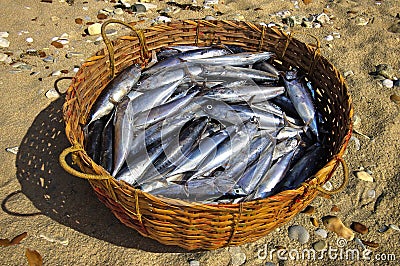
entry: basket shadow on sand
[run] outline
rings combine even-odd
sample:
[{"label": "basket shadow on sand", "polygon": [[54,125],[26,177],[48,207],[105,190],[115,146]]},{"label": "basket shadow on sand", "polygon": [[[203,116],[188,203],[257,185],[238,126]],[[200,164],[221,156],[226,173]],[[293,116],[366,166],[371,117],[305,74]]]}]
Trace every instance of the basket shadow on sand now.
[{"label": "basket shadow on sand", "polygon": [[[62,106],[64,102],[64,96],[54,101],[37,116],[21,142],[16,161],[17,171],[16,175],[22,187],[22,193],[28,197],[34,205],[42,214],[47,216],[59,223],[92,237],[120,246],[139,249],[154,252],[188,252],[187,250],[174,246],[165,246],[152,239],[143,237],[134,230],[127,227],[118,220],[107,207],[98,200],[90,185],[86,180],[80,179],[66,173],[60,165],[58,159],[60,153],[70,145],[65,135],[64,124],[62,113]],[[11,194],[2,202],[3,210],[6,205],[6,200],[12,196]],[[4,210],[10,214],[20,215],[11,211]],[[27,216],[23,214],[19,216]]]}]

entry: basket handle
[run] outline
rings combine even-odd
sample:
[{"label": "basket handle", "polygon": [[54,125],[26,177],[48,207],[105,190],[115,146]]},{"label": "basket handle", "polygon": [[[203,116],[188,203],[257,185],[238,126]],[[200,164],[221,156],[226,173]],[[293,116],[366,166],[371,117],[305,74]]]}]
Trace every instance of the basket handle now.
[{"label": "basket handle", "polygon": [[[328,191],[322,188],[322,186],[316,186],[316,189],[320,192],[328,195],[332,195],[340,192],[347,186],[349,179],[349,169],[347,164],[343,158],[339,157],[336,157],[338,163],[339,161],[342,166],[344,174],[343,181],[341,185],[338,188],[331,191]],[[336,170],[336,169],[337,163],[330,175],[331,177]]]},{"label": "basket handle", "polygon": [[105,180],[110,178],[109,176],[86,174],[78,171],[74,169],[70,166],[68,164],[66,161],[66,156],[71,153],[79,151],[84,151],[84,149],[77,145],[75,146],[69,147],[63,150],[59,156],[59,162],[62,168],[68,173],[74,176],[85,179],[92,180]]},{"label": "basket handle", "polygon": [[114,19],[110,19],[103,23],[101,29],[101,34],[107,48],[107,50],[109,54],[110,62],[111,78],[114,78],[115,74],[115,60],[113,44],[112,43],[109,39],[106,34],[105,28],[110,24],[114,23],[115,24],[120,24],[125,26],[132,30],[134,32],[135,32],[139,40],[140,48],[140,56],[143,62],[149,57],[148,53],[149,54],[146,43],[145,36],[142,30],[138,30],[136,29],[131,25],[125,22],[118,20]]}]

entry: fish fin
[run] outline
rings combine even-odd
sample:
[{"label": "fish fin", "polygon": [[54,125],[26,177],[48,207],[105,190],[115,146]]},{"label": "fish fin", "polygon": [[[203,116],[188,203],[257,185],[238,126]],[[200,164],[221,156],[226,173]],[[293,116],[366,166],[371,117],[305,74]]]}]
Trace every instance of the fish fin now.
[{"label": "fish fin", "polygon": [[296,129],[301,129],[307,127],[309,123],[303,126],[301,126],[297,125],[290,121],[285,112],[283,112],[284,126],[288,126]]}]

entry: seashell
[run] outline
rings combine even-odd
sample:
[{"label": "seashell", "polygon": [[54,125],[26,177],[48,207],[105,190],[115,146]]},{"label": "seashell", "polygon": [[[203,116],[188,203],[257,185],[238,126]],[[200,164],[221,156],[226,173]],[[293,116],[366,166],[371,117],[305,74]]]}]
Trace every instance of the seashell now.
[{"label": "seashell", "polygon": [[371,198],[375,198],[376,196],[376,191],[373,189],[369,189],[366,194],[367,194],[367,197]]},{"label": "seashell", "polygon": [[320,226],[319,225],[318,221],[315,217],[311,217],[310,220],[312,224],[316,227]]},{"label": "seashell", "polygon": [[99,23],[95,23],[93,24],[88,27],[88,31],[89,35],[97,35],[101,33],[101,29],[102,25]]},{"label": "seashell", "polygon": [[78,57],[82,57],[83,55],[83,54],[79,52],[69,51],[71,52],[66,52],[68,53],[64,56],[67,58]]},{"label": "seashell", "polygon": [[83,24],[83,19],[81,18],[76,18],[75,21],[76,24],[81,24],[79,25]]},{"label": "seashell", "polygon": [[354,231],[364,235],[364,234],[368,233],[368,227],[358,222],[353,222],[350,226],[350,228]]},{"label": "seashell", "polygon": [[58,92],[53,88],[53,89],[48,90],[45,94],[46,97],[52,100],[55,99],[59,98],[60,96]]},{"label": "seashell", "polygon": [[315,208],[312,206],[310,205],[306,207],[301,213],[309,214],[313,214],[315,212]]},{"label": "seashell", "polygon": [[115,14],[118,15],[122,15],[124,12],[122,8],[116,8],[114,11]]},{"label": "seashell", "polygon": [[349,241],[353,240],[354,236],[354,235],[353,231],[349,228],[345,226],[339,218],[335,216],[326,216],[322,218],[323,222],[323,223],[328,230],[333,232]]},{"label": "seashell", "polygon": [[355,127],[361,125],[361,119],[359,115],[355,114],[353,117],[353,126]]},{"label": "seashell", "polygon": [[326,24],[330,22],[330,19],[328,15],[324,13],[322,13],[316,17],[316,19],[319,23],[324,24]]},{"label": "seashell", "polygon": [[193,260],[189,260],[189,266],[200,266],[200,262],[197,260],[191,259]]},{"label": "seashell", "polygon": [[374,180],[370,174],[368,172],[364,171],[356,171],[355,174],[357,177],[358,178],[364,181],[370,182],[374,182]]},{"label": "seashell", "polygon": [[346,77],[346,78],[350,76],[353,76],[354,74],[355,73],[351,70],[350,70],[348,71],[347,71],[343,73],[344,77]]},{"label": "seashell", "polygon": [[0,37],[0,47],[6,48],[9,47],[10,43],[7,39]]},{"label": "seashell", "polygon": [[164,16],[160,16],[156,17],[153,21],[152,19],[152,22],[157,24],[158,23],[166,23],[171,22],[171,18]]},{"label": "seashell", "polygon": [[29,37],[27,39],[26,37],[26,42],[31,43],[34,41],[33,38]]},{"label": "seashell", "polygon": [[315,234],[323,238],[327,238],[328,234],[327,231],[321,228],[319,228],[315,230]]},{"label": "seashell", "polygon": [[18,153],[19,147],[17,146],[13,147],[6,148],[6,151],[12,153],[16,155]]},{"label": "seashell", "polygon": [[340,210],[340,209],[337,205],[333,205],[331,209],[331,212],[339,212]]},{"label": "seashell", "polygon": [[354,240],[362,249],[363,250],[367,249],[366,248],[366,246],[361,242],[363,241],[358,238],[356,237],[355,236]]},{"label": "seashell", "polygon": [[63,44],[57,41],[52,41],[51,44],[53,46],[56,48],[63,48]]},{"label": "seashell", "polygon": [[333,190],[333,186],[331,182],[329,181],[328,181],[321,187],[324,189],[328,191],[332,191]]},{"label": "seashell", "polygon": [[383,233],[389,230],[390,227],[389,227],[385,225],[383,226],[379,229],[377,230],[379,233]]},{"label": "seashell", "polygon": [[361,240],[361,241],[363,244],[372,248],[378,248],[379,246],[379,244],[374,242],[370,241]]},{"label": "seashell", "polygon": [[60,76],[61,75],[61,71],[60,70],[56,70],[52,72],[51,75],[52,76]]},{"label": "seashell", "polygon": [[307,21],[303,21],[301,25],[304,27],[309,28],[313,28],[313,22]]},{"label": "seashell", "polygon": [[400,105],[400,96],[396,94],[394,94],[390,96],[391,101],[392,101],[397,104]]},{"label": "seashell", "polygon": [[298,225],[293,225],[288,228],[288,235],[290,239],[295,240],[302,244],[306,243],[308,242],[310,237],[309,233],[305,227]]},{"label": "seashell", "polygon": [[7,38],[9,35],[9,33],[7,32],[0,32],[0,37],[3,38]]},{"label": "seashell", "polygon": [[326,249],[327,245],[327,244],[324,240],[320,240],[318,241],[314,243],[313,243],[312,247],[313,245],[314,250],[318,251],[322,251],[322,250]]},{"label": "seashell", "polygon": [[335,38],[331,35],[328,35],[324,37],[324,40],[329,41],[335,40],[333,39]]},{"label": "seashell", "polygon": [[321,28],[321,24],[319,23],[314,22],[313,24],[313,28]]},{"label": "seashell", "polygon": [[367,25],[368,24],[368,20],[362,17],[357,17],[355,20],[355,24],[361,26]]},{"label": "seashell", "polygon": [[387,88],[393,88],[394,84],[394,82],[390,79],[385,79],[382,81],[382,85]]},{"label": "seashell", "polygon": [[44,62],[55,62],[55,58],[51,56],[48,56],[42,59]]},{"label": "seashell", "polygon": [[242,248],[238,247],[230,247],[229,250],[231,256],[230,261],[230,265],[234,266],[238,266],[243,265],[246,261],[246,256],[244,252],[243,254]]},{"label": "seashell", "polygon": [[391,224],[390,223],[389,228],[390,228],[397,231],[400,231],[400,229],[397,225]]},{"label": "seashell", "polygon": [[99,13],[97,16],[97,19],[102,20],[103,20],[108,18],[108,15],[103,13]]},{"label": "seashell", "polygon": [[208,20],[216,20],[216,18],[210,15],[208,15],[203,19]]},{"label": "seashell", "polygon": [[134,4],[132,7],[132,9],[134,12],[141,13],[145,13],[147,10],[146,6],[140,3],[136,3],[138,4]]},{"label": "seashell", "polygon": [[9,56],[7,54],[1,53],[0,54],[0,62],[5,62]]}]

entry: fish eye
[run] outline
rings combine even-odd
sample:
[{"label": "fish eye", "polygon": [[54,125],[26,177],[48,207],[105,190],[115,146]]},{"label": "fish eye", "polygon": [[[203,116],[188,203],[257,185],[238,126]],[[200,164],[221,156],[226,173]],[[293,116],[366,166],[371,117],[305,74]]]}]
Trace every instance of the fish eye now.
[{"label": "fish eye", "polygon": [[212,105],[207,105],[206,108],[210,110],[213,108]]}]

